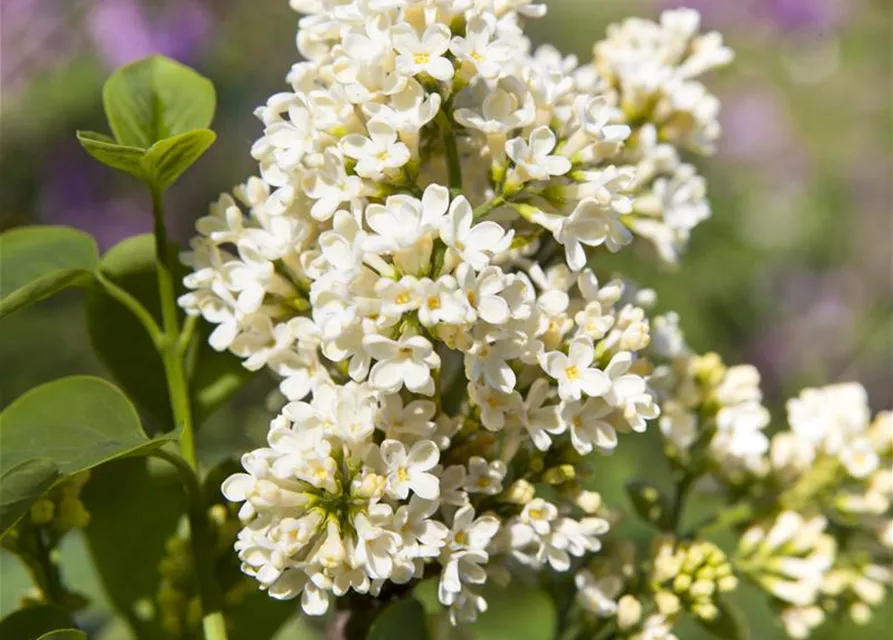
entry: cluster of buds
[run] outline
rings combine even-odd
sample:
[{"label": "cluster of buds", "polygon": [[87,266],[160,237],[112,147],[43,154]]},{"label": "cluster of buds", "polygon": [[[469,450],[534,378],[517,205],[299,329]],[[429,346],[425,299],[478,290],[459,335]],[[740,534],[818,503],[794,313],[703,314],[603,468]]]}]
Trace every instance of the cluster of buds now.
[{"label": "cluster of buds", "polygon": [[[183,526],[165,542],[165,554],[158,566],[160,579],[156,597],[158,608],[158,618],[165,633],[171,638],[191,638],[202,628],[202,613],[194,557],[187,527]],[[239,606],[255,588],[251,580],[240,573],[238,564],[231,551],[241,525],[233,508],[217,503],[208,510],[209,536],[213,551],[215,577],[222,591],[224,613]]]},{"label": "cluster of buds", "polygon": [[86,527],[90,520],[90,515],[80,498],[82,489],[89,479],[90,471],[84,471],[73,475],[53,488],[34,503],[31,508],[27,517],[32,525],[51,527],[57,536],[61,536],[69,531]]},{"label": "cluster of buds", "polygon": [[658,610],[663,616],[672,619],[685,610],[704,620],[714,620],[720,612],[714,599],[721,594],[737,588],[738,581],[726,556],[715,544],[705,541],[680,542],[670,538],[659,538],[655,543],[655,549],[652,558],[650,585]]}]

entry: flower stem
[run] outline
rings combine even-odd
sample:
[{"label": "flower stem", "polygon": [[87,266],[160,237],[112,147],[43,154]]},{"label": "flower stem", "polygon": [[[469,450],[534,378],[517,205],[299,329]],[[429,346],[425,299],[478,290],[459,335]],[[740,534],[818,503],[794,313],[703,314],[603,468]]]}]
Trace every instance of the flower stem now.
[{"label": "flower stem", "polygon": [[197,469],[194,428],[187,384],[180,345],[180,331],[175,291],[170,260],[167,234],[164,222],[162,196],[159,190],[152,188],[152,198],[156,255],[156,265],[163,324],[164,338],[161,342],[160,353],[163,361],[176,431],[179,439],[181,454],[193,469]]},{"label": "flower stem", "polygon": [[34,540],[34,557],[39,571],[40,579],[36,580],[46,600],[50,603],[63,607],[65,606],[65,595],[66,591],[63,585],[58,565],[52,560],[51,549],[44,539],[44,533],[41,527],[35,526],[32,533]]},{"label": "flower stem", "polygon": [[671,510],[671,521],[674,531],[678,537],[681,528],[683,513],[688,494],[697,477],[690,473],[686,473],[681,479],[677,486]]},{"label": "flower stem", "polygon": [[124,289],[120,287],[110,280],[100,270],[96,270],[95,275],[97,280],[107,294],[128,309],[141,324],[151,338],[156,347],[160,348],[164,334],[151,314],[140,302]]},{"label": "flower stem", "polygon": [[485,216],[495,209],[506,203],[506,198],[502,195],[498,195],[473,210],[473,219],[477,220]]},{"label": "flower stem", "polygon": [[444,143],[449,176],[448,181],[451,192],[456,190],[461,192],[463,183],[462,178],[462,174],[455,134],[452,124],[446,110],[441,110],[436,117],[437,124],[440,128],[442,137]]},{"label": "flower stem", "polygon": [[222,610],[222,598],[214,573],[212,552],[214,547],[203,491],[197,476],[189,463],[180,456],[159,448],[151,454],[170,463],[177,471],[183,483],[188,499],[188,518],[190,534],[190,541],[198,582],[199,595],[202,608],[204,637],[208,640],[226,640],[227,636]]},{"label": "flower stem", "polygon": [[695,531],[697,536],[702,537],[719,532],[752,519],[754,515],[754,506],[750,503],[741,503],[721,513],[714,519],[699,527]]},{"label": "flower stem", "polygon": [[215,578],[212,553],[214,548],[204,495],[200,484],[195,442],[194,426],[184,359],[186,348],[195,326],[195,321],[188,321],[181,335],[166,229],[164,222],[162,196],[160,191],[152,188],[152,198],[157,272],[163,324],[163,336],[159,349],[163,362],[181,456],[159,450],[153,454],[171,463],[181,476],[189,501],[188,515],[190,538],[199,590],[202,614],[204,635],[207,640],[226,640],[227,634],[221,608],[222,602],[219,586]]}]

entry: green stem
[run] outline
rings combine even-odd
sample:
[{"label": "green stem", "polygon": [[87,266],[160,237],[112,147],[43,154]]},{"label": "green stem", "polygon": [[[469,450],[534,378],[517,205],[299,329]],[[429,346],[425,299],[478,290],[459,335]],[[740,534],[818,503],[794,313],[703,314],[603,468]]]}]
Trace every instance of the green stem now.
[{"label": "green stem", "polygon": [[445,148],[448,169],[449,181],[449,186],[451,191],[457,190],[461,192],[462,188],[462,175],[456,139],[451,121],[445,110],[441,110],[436,117],[436,121],[441,130],[441,133]]},{"label": "green stem", "polygon": [[163,332],[151,314],[140,302],[124,289],[120,287],[110,280],[98,269],[95,273],[95,277],[108,295],[120,303],[131,312],[142,325],[157,347],[161,347],[163,336]]},{"label": "green stem", "polygon": [[215,578],[213,553],[214,545],[203,492],[197,476],[189,463],[178,455],[159,449],[150,454],[170,463],[177,471],[181,478],[188,498],[188,518],[190,533],[190,540],[198,582],[199,595],[202,608],[204,637],[208,640],[226,640],[227,636],[222,610],[222,598],[219,586]]},{"label": "green stem", "polygon": [[506,198],[502,195],[498,195],[487,202],[474,209],[473,214],[473,218],[477,220],[485,216],[495,209],[506,203]]},{"label": "green stem", "polygon": [[198,465],[195,444],[195,438],[189,394],[182,356],[180,331],[175,291],[169,255],[167,234],[164,221],[162,196],[160,191],[152,188],[152,197],[157,273],[164,332],[160,352],[164,366],[175,426],[179,439],[181,454],[193,469],[197,469]]},{"label": "green stem", "polygon": [[717,517],[696,529],[696,535],[700,537],[717,533],[737,525],[751,520],[754,515],[754,506],[750,503],[740,503],[734,507],[719,514]]},{"label": "green stem", "polygon": [[685,502],[689,492],[697,477],[687,472],[682,478],[677,486],[671,510],[671,521],[674,533],[678,536],[680,532]]},{"label": "green stem", "polygon": [[66,591],[63,587],[58,565],[52,559],[50,546],[46,544],[41,527],[34,526],[33,530],[34,546],[34,557],[40,577],[37,581],[46,600],[50,603],[65,607],[65,597]]},{"label": "green stem", "polygon": [[168,240],[164,221],[161,191],[152,188],[152,198],[157,272],[164,333],[159,350],[163,361],[172,410],[180,448],[181,456],[158,450],[154,454],[172,464],[180,474],[189,500],[188,521],[202,612],[204,636],[208,640],[226,640],[227,636],[222,611],[222,597],[215,577],[213,553],[214,545],[203,492],[199,480],[194,428],[184,356],[196,326],[196,320],[188,320],[181,334],[179,323],[175,289],[168,248]]}]

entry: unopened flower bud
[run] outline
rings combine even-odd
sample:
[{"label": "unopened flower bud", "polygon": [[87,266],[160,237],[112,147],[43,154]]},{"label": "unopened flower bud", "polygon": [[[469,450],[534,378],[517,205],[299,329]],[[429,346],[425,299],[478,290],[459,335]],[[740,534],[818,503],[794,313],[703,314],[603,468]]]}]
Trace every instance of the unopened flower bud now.
[{"label": "unopened flower bud", "polygon": [[36,525],[41,525],[49,523],[54,518],[55,506],[51,500],[44,498],[42,498],[33,503],[30,509],[30,520]]},{"label": "unopened flower bud", "polygon": [[535,488],[531,483],[523,479],[515,481],[505,492],[504,497],[505,501],[523,506],[529,503],[535,496]]},{"label": "unopened flower bud", "polygon": [[622,630],[628,629],[638,624],[642,616],[642,606],[638,599],[631,595],[627,594],[622,597],[618,602],[617,621],[618,627]]},{"label": "unopened flower bud", "polygon": [[582,490],[575,497],[575,503],[586,513],[591,515],[597,513],[601,508],[603,503],[601,495],[597,492]]}]

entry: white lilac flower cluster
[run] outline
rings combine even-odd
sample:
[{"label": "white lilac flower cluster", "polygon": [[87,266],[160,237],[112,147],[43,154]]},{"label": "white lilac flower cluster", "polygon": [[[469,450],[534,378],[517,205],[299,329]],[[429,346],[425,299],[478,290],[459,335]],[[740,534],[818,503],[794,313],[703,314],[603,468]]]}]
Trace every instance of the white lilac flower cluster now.
[{"label": "white lilac flower cluster", "polygon": [[830,615],[845,613],[857,623],[865,624],[885,597],[885,591],[893,581],[893,508],[893,413],[881,412],[872,421],[864,387],[848,383],[806,390],[787,404],[789,428],[775,434],[754,483],[759,489],[780,492],[785,509],[768,530],[759,524],[746,531],[740,545],[745,567],[774,598],[789,637],[805,638]]},{"label": "white lilac flower cluster", "polygon": [[769,411],[762,405],[759,372],[751,365],[725,366],[716,353],[694,354],[684,341],[675,313],[655,317],[652,322],[654,339],[650,347],[650,359],[657,365],[651,379],[652,386],[660,395],[662,414],[659,422],[668,457],[682,467],[691,466],[697,456],[727,480],[743,472],[751,472],[760,467],[769,448],[769,439],[764,432],[770,421]]},{"label": "white lilac flower cluster", "polygon": [[[632,20],[611,28],[586,65],[547,46],[534,50],[522,29],[524,20],[544,15],[545,6],[525,0],[292,0],[302,16],[296,42],[302,58],[288,73],[289,90],[272,96],[256,113],[265,130],[252,149],[260,173],[220,199],[196,226],[198,232],[183,260],[192,268],[180,306],[216,325],[209,343],[243,358],[245,368],[277,373],[287,402],[269,428],[268,446],[243,456],[244,471],[223,483],[225,496],[242,504],[243,528],[236,543],[243,569],[275,598],[300,598],[305,613],[318,615],[348,591],[375,595],[433,572],[453,622],[471,620],[487,606],[478,587],[513,564],[569,571],[572,559],[598,550],[609,523],[597,515],[597,500],[573,482],[580,457],[614,449],[618,432],[640,432],[661,413],[647,382],[652,368],[643,355],[652,333],[646,313],[620,280],[601,283],[587,266],[599,246],[617,252],[639,235],[656,244],[662,257],[674,261],[693,227],[709,214],[702,179],[680,158],[683,151],[707,152],[718,133],[716,100],[696,78],[732,58],[717,34],[700,35],[696,11],[666,11],[659,22]],[[748,374],[730,377],[721,394],[732,402],[750,403]]]}]

